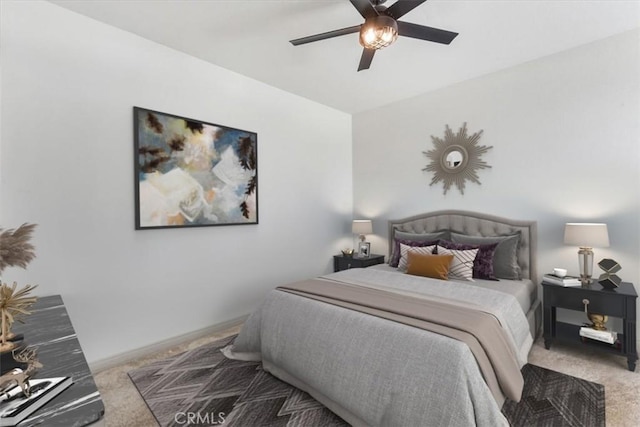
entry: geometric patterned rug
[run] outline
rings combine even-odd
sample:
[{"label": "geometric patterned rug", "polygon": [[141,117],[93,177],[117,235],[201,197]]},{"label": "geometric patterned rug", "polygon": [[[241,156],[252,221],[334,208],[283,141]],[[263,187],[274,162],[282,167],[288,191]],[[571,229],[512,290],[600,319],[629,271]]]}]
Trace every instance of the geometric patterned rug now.
[{"label": "geometric patterned rug", "polygon": [[507,400],[501,410],[512,425],[558,426],[587,427],[605,427],[605,390],[603,385],[592,382],[533,365],[527,364],[522,369],[524,380],[523,395],[519,403]]},{"label": "geometric patterned rug", "polygon": [[[151,364],[127,373],[156,419],[161,426],[271,426],[275,427],[330,426],[348,426],[345,422],[307,394],[262,370],[260,362],[247,362],[226,359],[219,350],[232,342],[236,336],[232,336]],[[604,386],[529,364],[522,369],[525,382],[523,397],[519,403],[507,400],[501,410],[512,426],[586,426],[605,427]]]}]

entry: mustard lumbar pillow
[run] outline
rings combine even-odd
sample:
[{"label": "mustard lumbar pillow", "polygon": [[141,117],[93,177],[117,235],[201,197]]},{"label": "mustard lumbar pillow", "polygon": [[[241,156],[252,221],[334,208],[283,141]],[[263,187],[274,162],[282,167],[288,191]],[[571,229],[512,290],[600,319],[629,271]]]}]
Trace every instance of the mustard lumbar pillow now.
[{"label": "mustard lumbar pillow", "polygon": [[431,245],[423,247],[412,247],[404,244],[400,244],[400,249],[401,255],[398,264],[397,269],[402,272],[406,272],[407,268],[407,253],[411,252],[419,254],[432,254],[437,245]]},{"label": "mustard lumbar pillow", "polygon": [[449,268],[454,256],[449,254],[445,255],[439,255],[421,254],[413,252],[409,252],[407,255],[407,274],[408,274],[446,280],[448,279]]}]

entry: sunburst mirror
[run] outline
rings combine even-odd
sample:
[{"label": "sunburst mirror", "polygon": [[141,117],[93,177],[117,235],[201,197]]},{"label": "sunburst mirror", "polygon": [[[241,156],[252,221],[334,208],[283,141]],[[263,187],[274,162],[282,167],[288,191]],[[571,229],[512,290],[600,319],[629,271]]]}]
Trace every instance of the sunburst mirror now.
[{"label": "sunburst mirror", "polygon": [[456,185],[462,194],[464,193],[466,179],[481,185],[476,170],[480,169],[491,168],[485,161],[481,160],[481,156],[493,146],[479,146],[478,143],[483,131],[481,130],[469,136],[467,130],[465,121],[456,135],[446,124],[444,138],[431,136],[434,147],[431,151],[422,152],[432,161],[422,171],[434,172],[430,186],[442,181],[445,195],[453,183]]}]

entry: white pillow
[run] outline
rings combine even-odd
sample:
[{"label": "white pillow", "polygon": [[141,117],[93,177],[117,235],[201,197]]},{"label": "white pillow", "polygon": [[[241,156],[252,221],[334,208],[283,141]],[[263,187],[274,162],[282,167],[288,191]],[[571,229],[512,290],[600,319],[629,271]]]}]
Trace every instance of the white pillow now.
[{"label": "white pillow", "polygon": [[438,245],[437,253],[440,255],[453,255],[454,257],[451,263],[449,271],[449,279],[456,279],[469,281],[473,281],[473,267],[474,261],[479,249],[459,250],[448,249]]},{"label": "white pillow", "polygon": [[436,245],[432,245],[423,247],[414,247],[403,244],[400,244],[400,252],[401,256],[398,265],[398,270],[402,272],[407,272],[408,251],[409,252],[420,254],[432,254],[434,249]]}]

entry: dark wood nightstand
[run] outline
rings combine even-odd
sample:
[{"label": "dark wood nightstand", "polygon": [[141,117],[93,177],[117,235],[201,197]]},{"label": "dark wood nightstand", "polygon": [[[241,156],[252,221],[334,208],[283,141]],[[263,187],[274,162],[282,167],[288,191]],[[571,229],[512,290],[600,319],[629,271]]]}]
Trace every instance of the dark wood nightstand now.
[{"label": "dark wood nightstand", "polygon": [[362,258],[355,256],[334,255],[334,272],[336,272],[352,268],[363,268],[375,265],[384,263],[384,255],[373,254],[368,257],[362,257]]},{"label": "dark wood nightstand", "polygon": [[[586,287],[565,287],[558,285],[543,283],[544,327],[544,340],[545,346],[548,350],[554,341],[582,344],[598,350],[627,357],[628,369],[634,371],[638,357],[636,345],[636,300],[638,295],[632,283],[622,282],[620,286],[613,290],[604,289],[599,283],[594,282]],[[623,319],[623,332],[618,334],[619,344],[610,345],[593,340],[583,340],[579,333],[580,326],[556,321],[556,307],[584,312],[587,300],[589,311]]]}]

